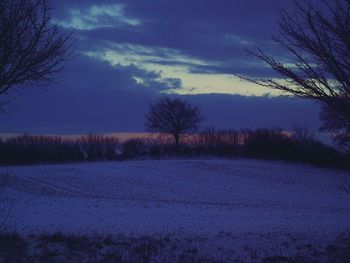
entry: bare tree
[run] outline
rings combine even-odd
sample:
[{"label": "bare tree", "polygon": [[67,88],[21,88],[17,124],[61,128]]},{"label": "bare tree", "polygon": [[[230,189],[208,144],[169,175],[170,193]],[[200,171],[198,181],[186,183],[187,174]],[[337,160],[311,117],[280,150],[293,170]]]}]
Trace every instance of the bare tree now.
[{"label": "bare tree", "polygon": [[7,103],[13,91],[17,91],[20,87],[38,85],[43,84],[53,80],[55,74],[61,69],[62,63],[70,57],[75,44],[71,37],[73,32],[63,30],[57,25],[52,23],[50,12],[51,8],[49,0],[0,0],[0,94],[2,98],[1,106]]},{"label": "bare tree", "polygon": [[173,136],[175,141],[176,149],[177,151],[179,148],[179,144],[180,136],[190,133],[194,132],[197,130],[200,123],[204,117],[201,111],[198,107],[194,106],[187,102],[180,99],[161,98],[155,103],[150,105],[149,111],[146,117],[146,127],[148,131],[154,132],[158,132],[167,133]]},{"label": "bare tree", "polygon": [[[323,109],[330,109],[333,116],[340,119],[342,123],[342,127],[350,127],[350,0],[325,0],[321,1],[303,0],[295,1],[295,9],[294,13],[283,11],[279,25],[281,33],[279,37],[275,37],[272,39],[284,49],[292,60],[287,62],[270,56],[260,49],[253,51],[247,51],[252,55],[263,61],[275,71],[280,76],[277,78],[253,78],[241,76],[243,78],[257,84],[285,92],[289,94],[304,98],[316,100],[326,107]],[[326,129],[330,126],[325,126]]]}]

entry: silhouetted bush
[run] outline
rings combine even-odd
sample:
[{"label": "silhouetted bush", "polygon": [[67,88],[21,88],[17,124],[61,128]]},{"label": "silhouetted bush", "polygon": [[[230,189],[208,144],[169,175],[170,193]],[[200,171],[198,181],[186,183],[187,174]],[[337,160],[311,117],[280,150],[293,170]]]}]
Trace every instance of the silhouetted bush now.
[{"label": "silhouetted bush", "polygon": [[293,161],[297,161],[314,164],[326,166],[332,165],[331,166],[346,167],[346,161],[347,157],[343,154],[335,149],[331,147],[327,146],[320,142],[312,139],[308,140],[298,141],[294,141],[294,156],[290,159]]},{"label": "silhouetted bush", "polygon": [[144,140],[140,139],[129,139],[122,144],[122,154],[124,158],[133,158],[147,155],[147,148]]},{"label": "silhouetted bush", "polygon": [[44,163],[67,162],[106,160],[116,159],[116,146],[119,144],[118,139],[109,137],[97,136],[93,135],[83,136],[75,140],[71,139],[64,139],[59,136],[42,136],[28,135],[24,135],[15,137],[5,140],[7,141],[0,140],[0,164],[23,164]]},{"label": "silhouetted bush", "polygon": [[278,129],[259,129],[254,131],[246,130],[242,132],[243,142],[242,155],[246,157],[260,158],[265,159],[281,160],[308,163],[326,166],[336,166],[341,167],[346,165],[346,160],[345,156],[335,149],[313,139],[313,137],[299,131],[294,131],[291,135]]},{"label": "silhouetted bush", "polygon": [[117,158],[116,149],[119,144],[119,140],[117,138],[105,136],[89,134],[89,135],[79,137],[76,141],[81,151],[85,157],[88,161],[105,160],[112,160]]},{"label": "silhouetted bush", "polygon": [[72,141],[64,140],[60,137],[22,135],[17,137],[11,138],[5,141],[1,141],[0,146],[0,162],[4,164],[16,164],[45,163],[53,162],[76,161],[82,160],[83,156],[76,144]]},{"label": "silhouetted bush", "polygon": [[0,141],[0,164],[23,164],[92,161],[99,161],[135,158],[154,158],[206,156],[243,157],[307,163],[324,166],[330,166],[342,168],[350,167],[350,156],[340,152],[315,140],[310,132],[300,129],[288,133],[278,129],[265,129],[237,131],[233,130],[217,130],[210,128],[198,134],[183,137],[183,142],[177,149],[167,135],[161,135],[148,139],[130,139],[121,144],[117,138],[92,134],[72,139],[64,139],[58,136],[42,136],[24,135]]},{"label": "silhouetted bush", "polygon": [[285,134],[280,130],[276,129],[272,130],[266,129],[259,129],[255,131],[249,130],[244,130],[241,134],[243,142],[243,154],[250,157],[272,159],[287,159],[294,154],[290,151],[293,146],[292,140]]},{"label": "silhouetted bush", "polygon": [[191,144],[195,153],[203,155],[210,155],[231,156],[237,154],[240,147],[240,133],[234,130],[216,130],[213,128],[209,128],[204,131],[193,137]]}]

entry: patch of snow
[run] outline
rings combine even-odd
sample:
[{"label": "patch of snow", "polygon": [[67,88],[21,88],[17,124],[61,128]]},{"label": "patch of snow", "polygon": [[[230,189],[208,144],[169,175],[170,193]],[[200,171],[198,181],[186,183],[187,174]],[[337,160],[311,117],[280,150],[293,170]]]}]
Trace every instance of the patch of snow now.
[{"label": "patch of snow", "polygon": [[174,233],[199,236],[217,237],[224,233],[243,238],[247,236],[265,236],[271,233],[304,235],[322,240],[328,240],[339,234],[350,230],[350,195],[339,190],[338,185],[340,179],[348,173],[302,165],[267,161],[239,159],[190,159],[188,160],[152,160],[75,164],[27,166],[0,168],[0,174],[9,171],[12,175],[10,186],[0,197],[2,203],[12,203],[15,210],[8,226],[21,232],[53,232],[59,230],[66,232],[87,232],[135,234]]}]

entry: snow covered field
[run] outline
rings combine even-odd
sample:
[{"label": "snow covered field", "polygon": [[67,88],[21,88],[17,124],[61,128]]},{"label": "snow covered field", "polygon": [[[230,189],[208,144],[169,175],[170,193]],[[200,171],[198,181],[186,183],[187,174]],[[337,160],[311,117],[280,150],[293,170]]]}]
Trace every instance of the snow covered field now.
[{"label": "snow covered field", "polygon": [[151,160],[76,164],[5,167],[0,168],[0,173],[8,172],[12,175],[10,185],[0,197],[3,206],[14,207],[14,213],[9,223],[9,227],[20,232],[52,232],[60,230],[64,232],[99,233],[135,235],[175,233],[184,236],[203,237],[219,241],[230,239],[229,245],[235,242],[263,243],[267,246],[273,246],[272,242],[267,245],[266,240],[278,240],[282,237],[291,236],[300,238],[306,242],[327,242],[350,230],[350,195],[339,190],[339,183],[348,173],[302,165],[266,161],[235,159],[185,159],[181,160]]}]

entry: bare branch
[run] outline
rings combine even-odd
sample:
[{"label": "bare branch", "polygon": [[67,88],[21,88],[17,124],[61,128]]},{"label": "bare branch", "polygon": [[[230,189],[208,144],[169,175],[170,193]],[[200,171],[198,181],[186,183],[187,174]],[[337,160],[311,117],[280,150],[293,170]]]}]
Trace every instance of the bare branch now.
[{"label": "bare branch", "polygon": [[189,133],[195,132],[198,128],[199,123],[203,120],[204,117],[199,108],[179,99],[162,98],[158,100],[155,104],[151,104],[148,114],[146,116],[146,126],[149,131],[153,131],[167,133],[171,134],[175,140],[177,149],[179,145],[179,137]]},{"label": "bare branch", "polygon": [[1,0],[0,6],[0,95],[5,96],[16,86],[22,87],[46,84],[54,80],[56,73],[60,71],[62,67],[62,63],[72,57],[72,53],[74,49],[75,42],[72,38],[73,31],[64,31],[57,25],[51,23],[50,6],[48,0]]},{"label": "bare branch", "polygon": [[[250,50],[249,54],[268,65],[279,76],[275,78],[254,78],[247,76],[237,76],[253,83],[278,90],[294,96],[315,100],[324,105],[324,109],[331,110],[332,114],[324,115],[338,118],[342,124],[337,121],[336,128],[350,133],[350,0],[323,0],[320,6],[309,0],[297,0],[294,12],[282,11],[279,25],[280,29],[280,36],[272,39],[293,58],[289,64],[266,54],[262,49]],[[325,126],[329,131],[332,121]]]}]

